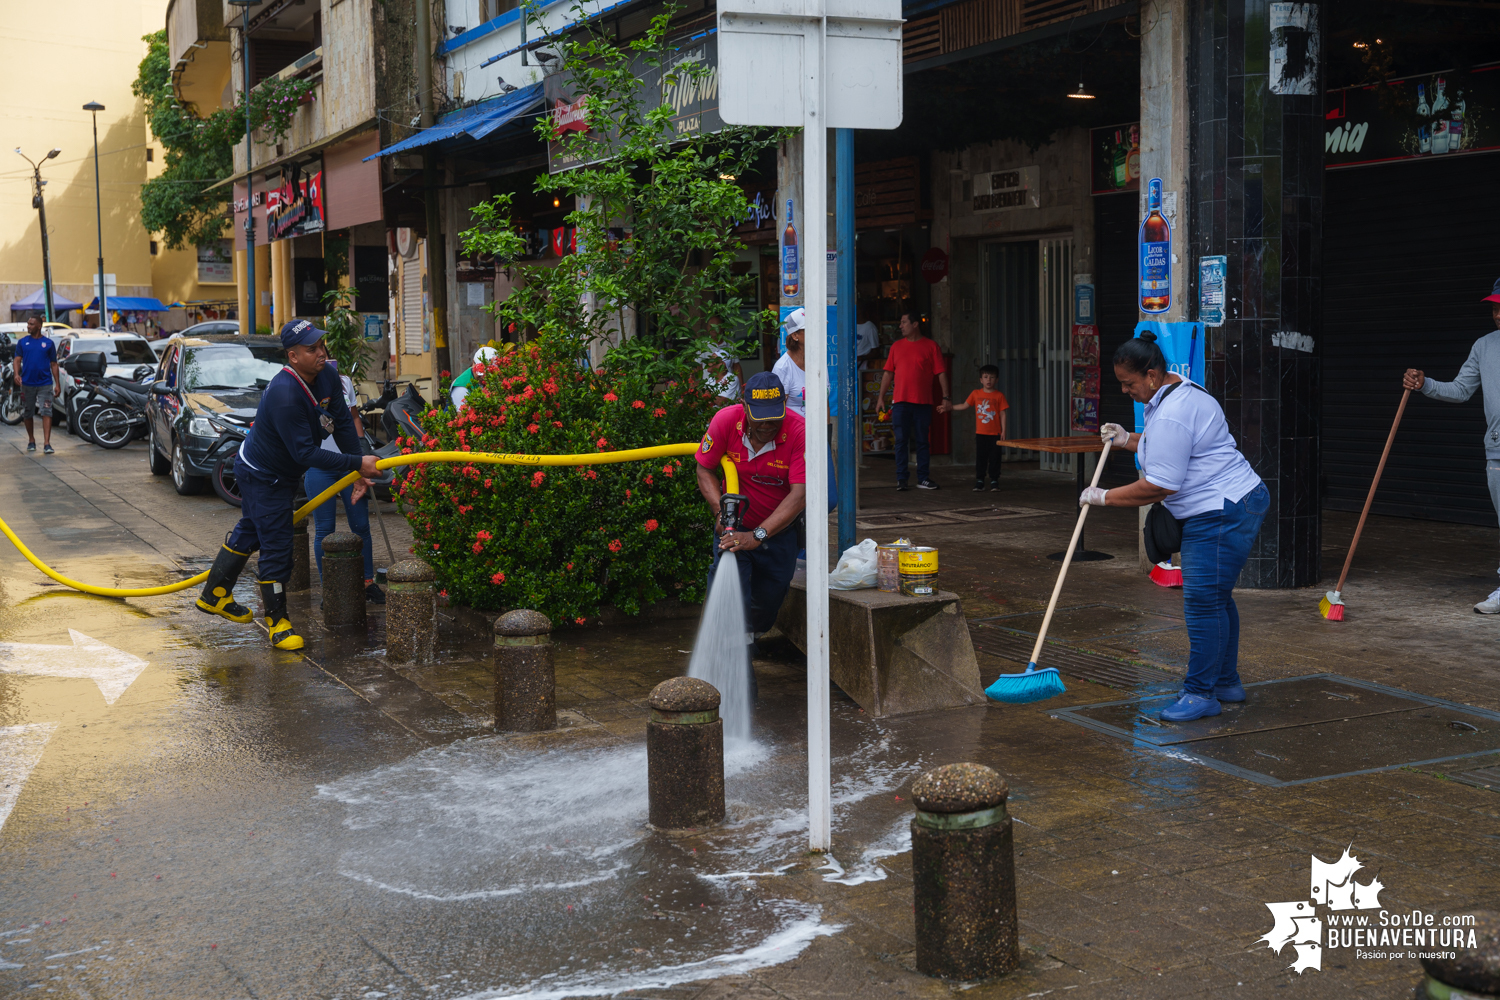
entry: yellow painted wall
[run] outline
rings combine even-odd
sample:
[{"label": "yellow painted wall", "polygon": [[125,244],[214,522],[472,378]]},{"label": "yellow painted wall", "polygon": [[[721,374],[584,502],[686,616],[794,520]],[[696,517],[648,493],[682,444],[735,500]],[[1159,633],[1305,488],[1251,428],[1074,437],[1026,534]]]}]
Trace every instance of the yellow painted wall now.
[{"label": "yellow painted wall", "polygon": [[6,3],[0,26],[0,119],[7,139],[0,153],[0,321],[10,321],[10,303],[31,293],[42,284],[42,259],[37,212],[31,207],[31,168],[9,149],[18,146],[35,160],[56,146],[63,152],[43,166],[54,281],[58,291],[82,302],[92,297],[97,254],[92,119],[80,106],[94,99],[107,107],[98,117],[105,271],[116,275],[116,294],[154,295],[149,236],[140,223],[138,189],[147,176],[145,119],[141,103],[129,91],[147,47],[141,37],[163,27],[167,0],[129,0],[113,4],[90,0],[51,0],[44,4]]}]

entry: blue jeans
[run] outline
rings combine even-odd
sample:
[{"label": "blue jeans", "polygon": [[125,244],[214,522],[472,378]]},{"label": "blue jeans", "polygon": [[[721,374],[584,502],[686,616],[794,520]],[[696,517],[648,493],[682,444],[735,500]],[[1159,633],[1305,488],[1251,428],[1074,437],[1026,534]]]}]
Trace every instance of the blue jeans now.
[{"label": "blue jeans", "polygon": [[1269,491],[1262,483],[1236,503],[1225,500],[1222,511],[1192,515],[1182,522],[1181,566],[1183,577],[1183,602],[1190,647],[1188,668],[1183,691],[1212,698],[1215,687],[1240,683],[1237,667],[1240,623],[1232,592],[1269,507]]},{"label": "blue jeans", "polygon": [[[345,488],[337,497],[342,501],[350,530],[361,537],[365,580],[371,582],[374,578],[373,551],[369,515],[369,494],[356,503],[351,503],[353,486]],[[314,521],[314,552],[320,575],[323,555],[322,544],[324,538],[335,531],[335,502],[329,501],[315,509],[311,515]],[[312,468],[305,475],[305,490],[309,498],[316,496],[347,474]]]},{"label": "blue jeans", "polygon": [[892,404],[891,419],[894,426],[896,473],[898,484],[908,480],[908,448],[915,442],[917,463],[917,478],[919,482],[929,479],[930,446],[929,435],[934,406],[930,404],[901,402]]},{"label": "blue jeans", "polygon": [[709,578],[711,587],[713,575],[727,558],[733,558],[740,578],[745,610],[747,632],[758,633],[767,632],[774,625],[796,569],[799,548],[796,530],[789,526],[776,535],[770,536],[754,550],[732,553],[720,549],[715,538]]}]

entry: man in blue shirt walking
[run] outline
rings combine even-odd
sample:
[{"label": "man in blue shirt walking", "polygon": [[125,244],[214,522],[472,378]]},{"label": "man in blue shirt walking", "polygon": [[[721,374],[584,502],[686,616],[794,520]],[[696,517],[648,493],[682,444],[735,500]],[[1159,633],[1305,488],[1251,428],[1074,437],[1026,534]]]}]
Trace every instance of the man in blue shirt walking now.
[{"label": "man in blue shirt walking", "polygon": [[[338,376],[328,361],[323,331],[304,319],[285,323],[280,335],[288,364],[273,377],[262,394],[253,427],[240,447],[234,470],[242,501],[242,516],[218,553],[196,607],[239,623],[252,621],[253,612],[233,600],[233,588],[251,553],[259,549],[258,577],[271,644],[276,649],[295,650],[304,646],[287,617],[286,588],[292,572],[293,505],[298,486],[311,466],[341,475],[357,471],[365,478],[354,485],[351,503],[357,503],[369,488],[369,477],[378,475],[375,456],[363,456]],[[331,435],[339,451],[322,449],[322,441]]]},{"label": "man in blue shirt walking", "polygon": [[55,343],[43,334],[42,321],[36,317],[28,319],[28,334],[17,342],[15,360],[19,369],[22,388],[23,416],[28,438],[27,452],[36,452],[33,417],[38,413],[42,419],[45,454],[55,454],[50,442],[52,402],[60,392],[60,380]]}]

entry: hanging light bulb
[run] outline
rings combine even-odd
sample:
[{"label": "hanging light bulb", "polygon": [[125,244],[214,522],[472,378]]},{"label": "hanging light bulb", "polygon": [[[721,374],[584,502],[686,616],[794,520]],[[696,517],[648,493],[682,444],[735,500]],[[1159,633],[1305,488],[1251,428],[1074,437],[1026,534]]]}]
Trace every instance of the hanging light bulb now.
[{"label": "hanging light bulb", "polygon": [[1088,92],[1081,77],[1077,89],[1066,96],[1073,99],[1095,99],[1095,95]]},{"label": "hanging light bulb", "polygon": [[559,208],[561,203],[560,201],[560,197],[555,196],[553,199],[553,208]]}]

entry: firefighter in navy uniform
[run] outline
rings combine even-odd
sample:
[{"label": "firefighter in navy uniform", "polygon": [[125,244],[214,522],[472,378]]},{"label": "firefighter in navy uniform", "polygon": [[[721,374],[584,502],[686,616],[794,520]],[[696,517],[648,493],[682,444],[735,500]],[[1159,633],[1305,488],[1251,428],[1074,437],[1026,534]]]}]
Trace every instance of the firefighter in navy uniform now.
[{"label": "firefighter in navy uniform", "polygon": [[[294,650],[304,646],[287,617],[286,589],[292,572],[293,500],[309,466],[341,474],[359,471],[363,477],[353,488],[353,502],[358,502],[370,485],[369,478],[378,474],[375,456],[363,456],[337,373],[329,364],[323,331],[304,319],[285,323],[280,334],[288,362],[263,390],[253,427],[240,448],[234,469],[242,500],[242,516],[218,553],[196,607],[239,623],[251,622],[254,613],[233,600],[233,588],[251,553],[259,549],[258,576],[271,644],[277,649]],[[339,449],[338,453],[321,448],[322,441],[331,435]]]}]

